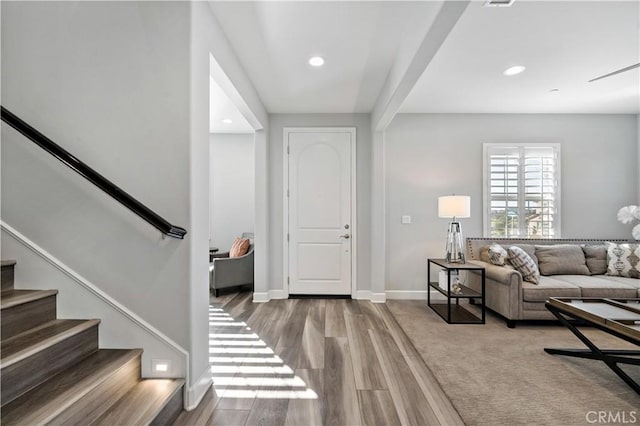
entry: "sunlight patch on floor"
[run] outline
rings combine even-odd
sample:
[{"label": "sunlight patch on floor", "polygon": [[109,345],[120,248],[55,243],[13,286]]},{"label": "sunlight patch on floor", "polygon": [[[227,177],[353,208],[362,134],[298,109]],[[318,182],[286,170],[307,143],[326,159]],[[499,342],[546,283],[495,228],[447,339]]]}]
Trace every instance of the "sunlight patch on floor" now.
[{"label": "sunlight patch on floor", "polygon": [[282,359],[276,355],[270,357],[250,357],[230,356],[226,357],[222,356],[218,356],[210,357],[209,361],[212,365],[215,364],[221,365],[230,364],[241,364],[245,363],[258,364],[283,364]]},{"label": "sunlight patch on floor", "polygon": [[241,346],[262,347],[266,347],[266,343],[261,340],[250,341],[232,340],[222,340],[210,339],[210,345],[215,346],[237,346],[235,347]]},{"label": "sunlight patch on floor", "polygon": [[210,326],[219,327],[247,327],[246,323],[242,322],[229,322],[213,321],[209,321]]},{"label": "sunlight patch on floor", "polygon": [[258,339],[259,337],[257,334],[253,333],[240,334],[224,333],[210,333],[208,338],[213,338],[218,339],[216,338],[233,339]]},{"label": "sunlight patch on floor", "polygon": [[277,366],[258,366],[236,365],[211,365],[211,373],[218,373],[251,374],[260,374],[269,375],[282,374],[294,374],[293,370],[289,367],[285,365]]},{"label": "sunlight patch on floor", "polygon": [[210,306],[209,313],[209,323],[211,332],[209,334],[209,358],[213,380],[213,388],[219,398],[226,399],[318,399],[317,393],[308,387],[302,378],[296,376],[294,370],[287,365],[245,322],[236,320],[221,308]]}]

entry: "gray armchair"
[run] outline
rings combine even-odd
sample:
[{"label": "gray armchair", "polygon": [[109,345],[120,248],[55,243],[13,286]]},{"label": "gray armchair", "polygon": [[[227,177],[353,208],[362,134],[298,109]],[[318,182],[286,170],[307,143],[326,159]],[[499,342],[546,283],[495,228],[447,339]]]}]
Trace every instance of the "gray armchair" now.
[{"label": "gray armchair", "polygon": [[217,298],[220,289],[245,285],[253,285],[254,281],[254,245],[252,239],[254,234],[244,233],[242,238],[250,238],[251,244],[247,253],[243,256],[231,258],[229,256],[229,252],[219,253],[210,254],[210,289]]}]

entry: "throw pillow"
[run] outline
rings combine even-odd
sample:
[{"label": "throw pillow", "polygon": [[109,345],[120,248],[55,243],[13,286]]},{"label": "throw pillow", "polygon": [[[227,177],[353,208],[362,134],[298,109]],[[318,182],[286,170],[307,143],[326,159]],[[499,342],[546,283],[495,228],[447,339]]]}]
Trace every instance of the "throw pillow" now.
[{"label": "throw pillow", "polygon": [[617,244],[609,242],[606,243],[607,251],[607,259],[608,265],[606,275],[640,279],[640,244],[624,243],[626,244]]},{"label": "throw pillow", "polygon": [[250,245],[249,239],[244,238],[236,238],[230,250],[229,255],[230,258],[239,257],[244,255],[248,252]]},{"label": "throw pillow", "polygon": [[529,255],[535,264],[537,267],[538,265],[538,261],[537,257],[535,253],[535,245],[529,244],[514,244],[514,246],[521,248],[523,251]]},{"label": "throw pillow", "polygon": [[491,262],[488,251],[490,246],[486,245],[480,248],[478,259],[486,263],[491,263]]},{"label": "throw pillow", "polygon": [[514,267],[522,276],[524,281],[530,282],[534,284],[538,284],[540,275],[537,265],[531,257],[522,248],[515,246],[511,246],[508,250],[510,262]]},{"label": "throw pillow", "polygon": [[582,249],[585,255],[586,264],[590,271],[592,275],[602,275],[606,274],[607,270],[607,247],[603,244],[598,245],[583,245]]},{"label": "throw pillow", "polygon": [[538,267],[541,275],[591,275],[591,272],[587,266],[585,256],[581,246],[574,244],[561,244],[557,245],[536,245],[535,247],[538,260]]},{"label": "throw pillow", "polygon": [[493,244],[489,246],[488,252],[489,258],[491,263],[498,266],[504,266],[506,261],[508,257],[508,253],[501,245],[497,244]]}]

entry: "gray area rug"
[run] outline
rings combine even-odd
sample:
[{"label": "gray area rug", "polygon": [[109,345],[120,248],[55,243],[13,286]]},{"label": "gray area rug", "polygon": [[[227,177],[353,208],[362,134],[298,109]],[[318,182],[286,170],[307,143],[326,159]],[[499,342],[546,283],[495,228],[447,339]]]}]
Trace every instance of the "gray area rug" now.
[{"label": "gray area rug", "polygon": [[[600,361],[564,357],[545,353],[543,347],[568,348],[584,348],[583,344],[566,328],[552,324],[520,324],[514,329],[507,328],[504,321],[488,313],[486,325],[448,325],[421,301],[395,301],[388,301],[387,305],[437,379],[467,425],[533,425],[640,424],[640,397]],[[593,328],[582,328],[583,332],[601,348],[634,349],[638,348]],[[640,366],[623,366],[624,371],[640,382]],[[606,422],[597,421],[599,412],[606,413]]]}]

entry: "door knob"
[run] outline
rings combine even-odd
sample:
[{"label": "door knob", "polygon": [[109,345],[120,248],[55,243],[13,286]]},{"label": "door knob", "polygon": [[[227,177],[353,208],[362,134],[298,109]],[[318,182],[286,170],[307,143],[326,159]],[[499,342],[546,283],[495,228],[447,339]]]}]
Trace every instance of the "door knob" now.
[{"label": "door knob", "polygon": [[350,235],[348,234],[343,234],[345,235],[341,235],[340,238],[349,239],[350,237]]}]

